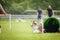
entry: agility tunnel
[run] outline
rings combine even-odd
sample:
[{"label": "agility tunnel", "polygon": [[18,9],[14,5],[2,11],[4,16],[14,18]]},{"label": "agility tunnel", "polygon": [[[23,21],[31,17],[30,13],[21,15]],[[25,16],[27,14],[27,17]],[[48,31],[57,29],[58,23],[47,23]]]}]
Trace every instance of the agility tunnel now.
[{"label": "agility tunnel", "polygon": [[56,32],[59,30],[59,21],[55,18],[49,18],[45,20],[44,25],[45,32],[51,32],[49,33]]}]

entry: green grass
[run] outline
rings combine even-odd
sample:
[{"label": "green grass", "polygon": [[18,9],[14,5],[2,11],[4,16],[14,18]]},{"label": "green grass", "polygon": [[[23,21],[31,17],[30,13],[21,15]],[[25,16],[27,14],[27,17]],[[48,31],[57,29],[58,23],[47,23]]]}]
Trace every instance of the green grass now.
[{"label": "green grass", "polygon": [[0,33],[0,40],[59,40],[60,38],[60,33],[47,33],[41,34],[33,33],[31,26],[30,26],[32,19],[26,19],[26,22],[16,22],[16,20],[12,20],[12,24],[11,22],[12,26],[10,30],[9,25],[9,21],[3,20],[0,21],[0,25],[2,26],[2,33]]}]

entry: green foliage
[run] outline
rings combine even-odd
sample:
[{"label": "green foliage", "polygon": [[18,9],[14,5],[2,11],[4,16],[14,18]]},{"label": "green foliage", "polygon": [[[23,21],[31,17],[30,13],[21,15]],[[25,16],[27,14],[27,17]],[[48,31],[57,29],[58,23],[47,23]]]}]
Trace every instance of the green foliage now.
[{"label": "green foliage", "polygon": [[48,5],[51,5],[53,9],[60,10],[60,0],[0,0],[0,2],[4,8],[7,13],[16,14],[14,13],[19,14],[24,14],[24,11],[27,10],[35,10],[33,9],[37,10],[38,8],[47,9]]},{"label": "green foliage", "polygon": [[0,2],[4,8],[9,8],[11,6],[12,2],[12,0],[7,0],[9,1],[5,0],[0,0]]}]

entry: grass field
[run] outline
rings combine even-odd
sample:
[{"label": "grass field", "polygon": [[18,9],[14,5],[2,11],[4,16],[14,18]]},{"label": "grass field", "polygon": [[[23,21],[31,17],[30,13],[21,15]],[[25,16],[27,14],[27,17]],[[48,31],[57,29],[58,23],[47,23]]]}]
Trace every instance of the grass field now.
[{"label": "grass field", "polygon": [[60,33],[47,33],[41,34],[33,33],[33,31],[30,25],[32,21],[32,19],[26,19],[26,22],[20,22],[22,21],[18,22],[17,23],[16,19],[13,19],[11,22],[11,28],[10,30],[9,21],[7,20],[0,20],[1,30],[2,28],[2,33],[0,33],[0,40],[60,40]]}]

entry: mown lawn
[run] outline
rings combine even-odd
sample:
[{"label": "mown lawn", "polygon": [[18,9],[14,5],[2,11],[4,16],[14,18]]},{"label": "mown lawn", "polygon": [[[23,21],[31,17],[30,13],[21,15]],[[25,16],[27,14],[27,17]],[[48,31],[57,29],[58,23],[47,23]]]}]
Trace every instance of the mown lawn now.
[{"label": "mown lawn", "polygon": [[22,21],[18,22],[15,20],[17,19],[11,21],[11,28],[10,30],[9,21],[7,20],[0,20],[0,23],[2,31],[0,34],[0,40],[60,40],[60,33],[45,33],[43,34],[33,33],[31,26],[30,27],[32,19],[26,19],[26,22],[20,22]]}]

